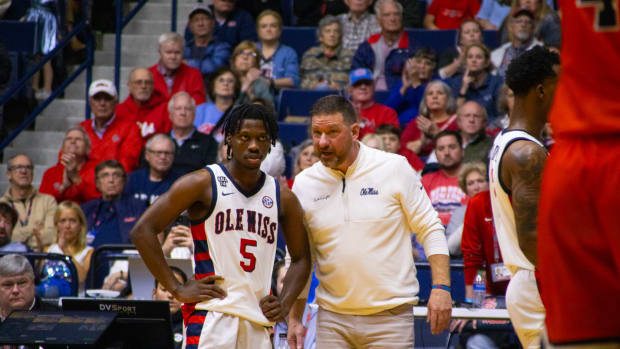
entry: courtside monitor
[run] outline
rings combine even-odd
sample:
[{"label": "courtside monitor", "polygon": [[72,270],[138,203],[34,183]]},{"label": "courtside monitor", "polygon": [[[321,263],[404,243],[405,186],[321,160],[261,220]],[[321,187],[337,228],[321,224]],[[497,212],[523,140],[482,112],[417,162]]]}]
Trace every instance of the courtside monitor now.
[{"label": "courtside monitor", "polygon": [[63,311],[111,312],[118,314],[111,327],[106,333],[104,340],[106,345],[116,348],[147,349],[167,349],[174,348],[169,306],[168,301],[136,300],[106,299],[70,298],[61,298]]}]

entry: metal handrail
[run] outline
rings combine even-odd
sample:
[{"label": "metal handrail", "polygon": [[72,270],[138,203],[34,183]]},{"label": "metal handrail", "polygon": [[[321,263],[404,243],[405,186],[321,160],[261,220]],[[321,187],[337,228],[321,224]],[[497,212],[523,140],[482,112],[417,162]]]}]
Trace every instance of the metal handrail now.
[{"label": "metal handrail", "polygon": [[125,27],[142,8],[146,4],[148,0],[140,0],[136,6],[127,14],[127,16],[123,17],[122,12],[123,0],[116,0],[116,11],[115,50],[115,64],[114,81],[117,91],[120,91],[120,76],[121,58],[121,54],[122,32]]},{"label": "metal handrail", "polygon": [[[77,69],[56,88],[46,100],[39,104],[31,114],[25,118],[23,122],[4,139],[0,144],[0,151],[6,147],[25,129],[31,125],[42,111],[58,96],[63,93],[67,86],[75,80],[80,73],[86,69],[87,73],[85,96],[87,96],[87,90],[92,78],[92,67],[94,60],[94,39],[90,30],[90,21],[85,14],[82,19],[66,37],[49,53],[43,57],[42,61],[24,75],[17,83],[12,85],[0,98],[0,105],[4,105],[9,99],[26,85],[34,75],[48,62],[61,52],[70,43],[71,39],[79,33],[85,31],[88,38],[87,43],[87,58]],[[88,9],[89,1],[82,1],[83,13],[86,14]],[[89,115],[89,108],[87,102],[86,109],[86,114]]]},{"label": "metal handrail", "polygon": [[54,260],[62,262],[68,267],[71,273],[71,296],[78,296],[79,280],[79,276],[75,264],[70,256],[54,253],[30,252],[18,252],[2,251],[0,253],[0,257],[10,254],[17,254],[22,255],[27,258],[39,259]]}]

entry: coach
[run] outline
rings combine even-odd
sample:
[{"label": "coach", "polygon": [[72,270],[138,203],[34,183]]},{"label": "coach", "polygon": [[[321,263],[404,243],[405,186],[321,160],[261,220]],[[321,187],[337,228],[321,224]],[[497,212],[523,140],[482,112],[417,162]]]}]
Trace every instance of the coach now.
[{"label": "coach", "polygon": [[[432,270],[433,286],[428,303],[428,319],[433,334],[437,334],[447,327],[450,319],[451,305],[448,250],[443,227],[416,174],[404,157],[372,149],[358,142],[359,126],[353,106],[341,96],[327,96],[316,102],[311,111],[314,148],[321,161],[297,175],[293,188],[302,205],[309,233],[312,255],[316,258],[318,279],[317,302],[319,306],[317,330],[317,348],[377,347],[388,348],[412,348],[414,340],[413,325],[413,305],[417,303],[418,283],[412,256],[410,233],[417,233],[417,239],[424,247]],[[289,317],[289,345],[300,349],[303,330],[300,320],[306,300],[298,300]]]}]

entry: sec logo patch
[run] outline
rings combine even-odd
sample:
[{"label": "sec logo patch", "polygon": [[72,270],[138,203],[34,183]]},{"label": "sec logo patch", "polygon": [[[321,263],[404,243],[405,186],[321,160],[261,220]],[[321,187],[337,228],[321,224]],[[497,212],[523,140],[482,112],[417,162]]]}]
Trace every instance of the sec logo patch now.
[{"label": "sec logo patch", "polygon": [[263,205],[267,208],[271,208],[273,205],[273,199],[268,196],[264,196],[262,199],[262,201]]}]

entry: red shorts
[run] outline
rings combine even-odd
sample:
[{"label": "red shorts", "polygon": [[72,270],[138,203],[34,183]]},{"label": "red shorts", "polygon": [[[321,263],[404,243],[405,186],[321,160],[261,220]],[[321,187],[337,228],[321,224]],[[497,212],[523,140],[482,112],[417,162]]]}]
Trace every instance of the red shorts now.
[{"label": "red shorts", "polygon": [[552,343],[591,342],[606,340],[620,340],[620,137],[597,139],[561,139],[556,142],[547,161],[543,176],[538,221],[538,268],[540,272],[541,296],[547,312],[546,323],[549,338]]}]

